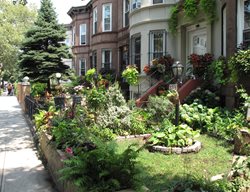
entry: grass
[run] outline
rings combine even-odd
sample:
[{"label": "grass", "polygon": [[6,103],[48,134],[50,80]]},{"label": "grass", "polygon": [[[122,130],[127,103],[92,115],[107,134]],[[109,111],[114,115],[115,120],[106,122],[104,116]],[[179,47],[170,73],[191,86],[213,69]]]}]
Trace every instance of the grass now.
[{"label": "grass", "polygon": [[[185,179],[191,175],[200,178],[204,178],[208,180],[213,176],[223,173],[228,173],[231,167],[232,161],[232,152],[233,146],[223,141],[210,137],[206,135],[202,135],[197,139],[202,142],[202,149],[197,153],[177,155],[173,154],[169,155],[165,155],[160,153],[151,153],[144,149],[140,152],[138,160],[140,162],[140,166],[141,172],[138,176],[138,185],[145,186],[151,190],[149,191],[163,191],[169,188],[169,187],[176,177]],[[133,142],[128,140],[119,142],[119,146],[121,150]]]}]

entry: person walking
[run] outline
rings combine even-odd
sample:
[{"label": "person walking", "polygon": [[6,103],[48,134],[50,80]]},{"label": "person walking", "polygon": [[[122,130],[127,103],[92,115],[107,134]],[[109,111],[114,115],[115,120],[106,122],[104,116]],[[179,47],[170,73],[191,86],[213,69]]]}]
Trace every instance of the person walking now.
[{"label": "person walking", "polygon": [[9,83],[7,87],[8,93],[8,95],[11,95],[12,91],[13,88],[11,83]]}]

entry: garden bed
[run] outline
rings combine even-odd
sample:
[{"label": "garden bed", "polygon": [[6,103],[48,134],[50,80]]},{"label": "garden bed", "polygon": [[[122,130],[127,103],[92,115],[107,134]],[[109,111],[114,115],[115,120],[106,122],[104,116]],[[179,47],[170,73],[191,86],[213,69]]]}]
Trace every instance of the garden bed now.
[{"label": "garden bed", "polygon": [[151,151],[156,152],[160,152],[165,154],[169,154],[173,153],[177,154],[188,153],[196,152],[200,151],[201,147],[201,142],[197,141],[195,141],[195,143],[193,145],[185,147],[172,147],[156,146],[152,146],[152,147]]},{"label": "garden bed", "polygon": [[67,157],[66,158],[65,153],[57,149],[56,148],[51,141],[51,140],[50,136],[44,133],[43,132],[40,136],[39,140],[41,152],[44,157],[46,162],[47,168],[57,188],[60,192],[78,192],[77,188],[70,182],[63,181],[59,180],[60,176],[58,172],[58,171],[64,167],[63,159],[64,161]]}]

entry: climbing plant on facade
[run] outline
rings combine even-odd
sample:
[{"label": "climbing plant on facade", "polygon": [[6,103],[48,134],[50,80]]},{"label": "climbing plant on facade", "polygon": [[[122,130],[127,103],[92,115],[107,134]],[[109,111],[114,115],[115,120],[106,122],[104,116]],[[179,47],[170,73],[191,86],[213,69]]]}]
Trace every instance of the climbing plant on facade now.
[{"label": "climbing plant on facade", "polygon": [[204,14],[205,14],[206,18],[209,22],[214,22],[212,21],[216,20],[216,0],[186,0],[184,1],[180,1],[176,6],[172,7],[171,14],[171,16],[168,23],[170,32],[173,33],[175,33],[177,29],[178,23],[178,13],[182,11],[183,11],[185,17],[191,19],[192,21],[196,19],[198,14],[201,12]]}]

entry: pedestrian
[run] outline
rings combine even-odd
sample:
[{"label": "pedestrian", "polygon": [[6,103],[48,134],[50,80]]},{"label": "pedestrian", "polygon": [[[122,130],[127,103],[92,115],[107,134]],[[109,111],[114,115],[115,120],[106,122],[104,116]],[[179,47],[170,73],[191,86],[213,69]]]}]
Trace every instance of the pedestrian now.
[{"label": "pedestrian", "polygon": [[8,93],[8,95],[11,95],[12,91],[12,87],[13,88],[11,83],[9,83],[7,87]]}]

